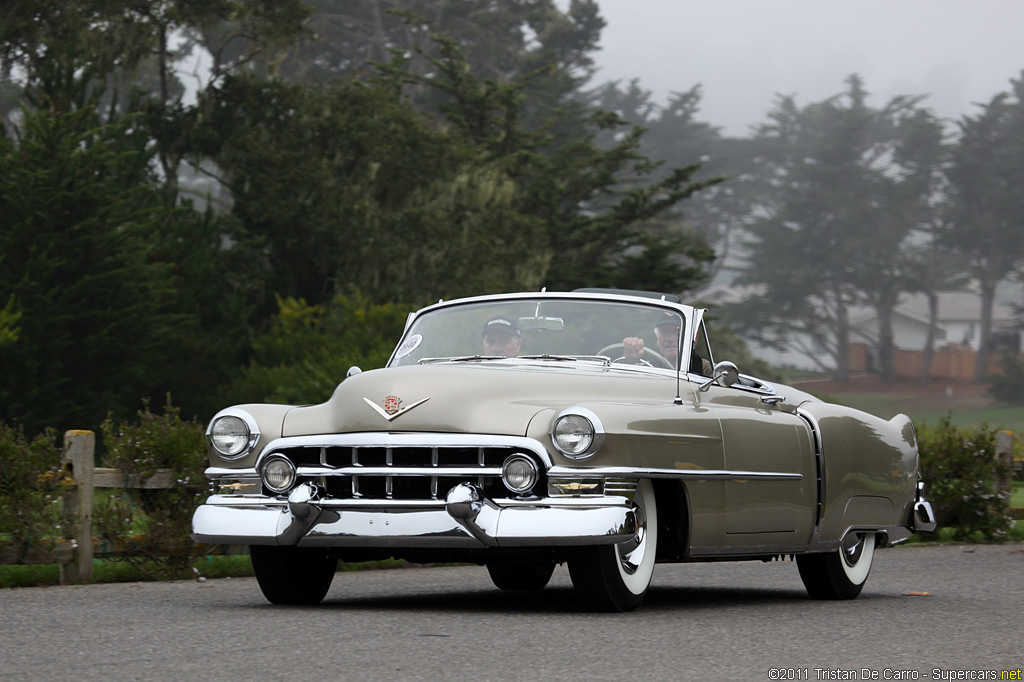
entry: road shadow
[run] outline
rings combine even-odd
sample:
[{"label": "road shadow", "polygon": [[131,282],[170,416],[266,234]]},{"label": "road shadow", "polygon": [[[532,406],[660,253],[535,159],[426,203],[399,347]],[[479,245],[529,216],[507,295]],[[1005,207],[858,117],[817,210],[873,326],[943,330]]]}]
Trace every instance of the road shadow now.
[{"label": "road shadow", "polygon": [[[248,608],[293,609],[305,611],[405,611],[451,613],[556,614],[588,614],[573,588],[568,586],[551,586],[539,591],[504,591],[492,588],[467,590],[455,588],[441,589],[434,593],[403,594],[362,596],[335,590],[319,605],[295,607],[277,606],[266,603],[248,604]],[[652,587],[639,609],[644,612],[663,612],[667,611],[690,612],[711,609],[762,609],[767,605],[791,604],[796,601],[810,601],[803,589],[703,587]]]}]

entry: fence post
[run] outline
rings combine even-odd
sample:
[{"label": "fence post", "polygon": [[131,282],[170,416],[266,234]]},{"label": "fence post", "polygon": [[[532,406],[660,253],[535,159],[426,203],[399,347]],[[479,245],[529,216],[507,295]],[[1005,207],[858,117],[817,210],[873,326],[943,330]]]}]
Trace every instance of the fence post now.
[{"label": "fence post", "polygon": [[76,482],[63,502],[63,519],[64,537],[73,541],[71,561],[60,566],[60,585],[92,582],[93,543],[92,538],[92,510],[94,491],[95,434],[91,431],[81,430],[71,430],[64,433],[64,448],[63,465],[67,474]]},{"label": "fence post", "polygon": [[995,454],[995,465],[994,492],[997,496],[1009,494],[1013,469],[1013,463],[1012,458],[1014,433],[1010,431],[1000,431],[996,433]]}]

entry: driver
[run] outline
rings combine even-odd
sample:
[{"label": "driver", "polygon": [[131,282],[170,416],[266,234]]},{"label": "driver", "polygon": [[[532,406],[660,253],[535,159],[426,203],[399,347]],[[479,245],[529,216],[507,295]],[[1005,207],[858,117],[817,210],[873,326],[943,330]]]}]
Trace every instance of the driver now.
[{"label": "driver", "polygon": [[509,317],[500,316],[489,319],[484,325],[481,334],[485,356],[495,356],[508,358],[517,356],[521,347],[522,341],[521,332],[515,323]]},{"label": "driver", "polygon": [[[658,349],[674,368],[678,366],[678,355],[680,324],[679,316],[669,312],[658,315],[653,327],[655,332]],[[644,340],[639,337],[628,337],[623,340],[624,356],[627,362],[637,363],[643,353],[644,347]]]}]

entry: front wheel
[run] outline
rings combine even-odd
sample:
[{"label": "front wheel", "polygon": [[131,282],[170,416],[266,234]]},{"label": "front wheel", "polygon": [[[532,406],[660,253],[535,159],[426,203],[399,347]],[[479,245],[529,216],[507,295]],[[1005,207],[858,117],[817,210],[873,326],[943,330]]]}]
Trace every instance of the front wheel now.
[{"label": "front wheel", "polygon": [[796,559],[800,576],[809,594],[813,599],[832,600],[853,599],[859,595],[865,583],[871,568],[875,545],[875,534],[870,532],[849,533],[844,539],[841,548],[835,552],[798,555]]},{"label": "front wheel", "polygon": [[326,596],[337,568],[338,559],[323,548],[309,548],[250,545],[251,562],[260,588],[267,600],[274,604],[285,605],[306,605],[317,604]]},{"label": "front wheel", "polygon": [[607,612],[623,612],[633,610],[642,602],[650,583],[654,568],[657,545],[657,512],[653,486],[649,480],[641,480],[634,496],[635,511],[637,519],[637,534],[622,544],[585,547],[575,550],[568,562],[569,572],[575,589],[589,610]]}]

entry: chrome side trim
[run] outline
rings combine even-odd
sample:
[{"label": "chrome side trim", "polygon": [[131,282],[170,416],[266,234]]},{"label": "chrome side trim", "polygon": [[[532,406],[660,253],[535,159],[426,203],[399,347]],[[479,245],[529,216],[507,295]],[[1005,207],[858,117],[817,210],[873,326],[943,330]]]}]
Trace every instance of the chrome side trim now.
[{"label": "chrome side trim", "polygon": [[672,469],[633,467],[577,467],[553,466],[548,472],[549,477],[569,478],[618,477],[654,478],[688,480],[714,480],[718,481],[737,480],[799,480],[804,477],[801,473],[687,469]]},{"label": "chrome side trim", "polygon": [[818,494],[816,508],[815,521],[812,531],[812,537],[818,533],[824,510],[825,486],[823,444],[820,426],[816,418],[804,410],[797,408],[796,414],[807,423],[810,431],[814,448]]}]

